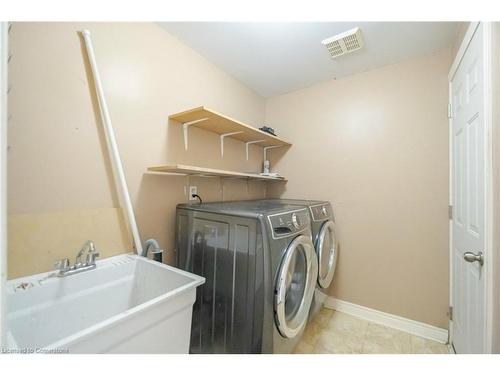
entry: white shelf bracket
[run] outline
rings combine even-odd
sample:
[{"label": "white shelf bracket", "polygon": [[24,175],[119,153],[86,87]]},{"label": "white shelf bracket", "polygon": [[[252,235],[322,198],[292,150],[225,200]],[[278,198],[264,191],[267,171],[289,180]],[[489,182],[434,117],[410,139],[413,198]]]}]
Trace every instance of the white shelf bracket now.
[{"label": "white shelf bracket", "polygon": [[224,138],[228,136],[239,134],[243,133],[243,131],[239,131],[237,132],[233,132],[222,134],[220,136],[221,155],[222,157],[224,153]]},{"label": "white shelf bracket", "polygon": [[267,160],[267,150],[270,149],[276,148],[283,147],[282,145],[276,145],[274,146],[268,146],[263,148],[263,157],[264,161]]},{"label": "white shelf bracket", "polygon": [[188,148],[188,130],[189,126],[193,125],[200,122],[208,120],[208,118],[201,118],[203,119],[199,119],[183,123],[182,122],[183,127],[184,143],[185,149],[187,152]]},{"label": "white shelf bracket", "polygon": [[265,141],[263,140],[255,140],[257,141],[252,141],[246,142],[246,160],[249,160],[249,145],[252,144],[263,142]]}]

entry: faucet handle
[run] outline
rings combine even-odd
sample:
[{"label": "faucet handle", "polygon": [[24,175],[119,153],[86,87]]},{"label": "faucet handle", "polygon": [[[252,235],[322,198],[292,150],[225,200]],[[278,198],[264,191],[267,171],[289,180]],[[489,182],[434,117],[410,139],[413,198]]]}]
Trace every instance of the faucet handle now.
[{"label": "faucet handle", "polygon": [[100,254],[96,252],[95,253],[95,248],[93,252],[89,252],[86,257],[86,265],[94,265],[95,263],[96,258],[98,258]]},{"label": "faucet handle", "polygon": [[82,246],[78,253],[77,254],[75,261],[75,266],[79,267],[83,264],[82,262],[82,258],[85,252],[87,252],[87,256],[86,258],[88,264],[89,256],[89,255],[95,253],[96,249],[94,244],[92,240],[87,240]]},{"label": "faucet handle", "polygon": [[88,247],[88,253],[94,253],[96,252],[96,248],[94,242],[91,240],[90,240],[86,243]]},{"label": "faucet handle", "polygon": [[69,265],[69,260],[68,258],[64,258],[60,260],[55,262],[54,265],[54,269],[61,271],[64,271],[70,268]]}]

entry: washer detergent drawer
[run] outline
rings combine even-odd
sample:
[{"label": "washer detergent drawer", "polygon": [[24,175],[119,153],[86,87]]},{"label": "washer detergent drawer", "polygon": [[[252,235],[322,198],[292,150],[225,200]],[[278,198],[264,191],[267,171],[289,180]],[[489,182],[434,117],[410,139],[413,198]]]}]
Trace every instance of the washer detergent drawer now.
[{"label": "washer detergent drawer", "polygon": [[206,278],[205,284],[197,290],[197,296],[193,311],[190,349],[191,353],[252,353],[253,316],[255,293],[255,275],[256,221],[229,217],[225,219],[219,215],[212,220],[209,214],[205,214],[203,218],[178,215],[177,248],[178,266]]}]

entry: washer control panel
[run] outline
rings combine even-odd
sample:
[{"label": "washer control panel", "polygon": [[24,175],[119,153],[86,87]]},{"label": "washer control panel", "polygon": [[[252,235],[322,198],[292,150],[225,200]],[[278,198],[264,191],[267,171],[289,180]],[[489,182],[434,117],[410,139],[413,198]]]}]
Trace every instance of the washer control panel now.
[{"label": "washer control panel", "polygon": [[290,235],[301,231],[310,226],[309,216],[307,210],[304,209],[290,212],[271,215],[268,218],[275,238]]},{"label": "washer control panel", "polygon": [[333,215],[333,211],[332,213],[331,206],[327,203],[318,205],[314,206],[311,206],[310,208],[313,220],[316,221],[324,221],[328,219],[334,220]]}]

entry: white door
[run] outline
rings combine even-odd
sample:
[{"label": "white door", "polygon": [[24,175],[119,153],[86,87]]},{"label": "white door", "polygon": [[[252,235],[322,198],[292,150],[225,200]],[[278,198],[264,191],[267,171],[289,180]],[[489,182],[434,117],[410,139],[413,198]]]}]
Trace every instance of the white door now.
[{"label": "white door", "polygon": [[482,258],[485,248],[485,130],[483,60],[484,62],[483,27],[480,23],[459,65],[451,84],[452,126],[452,186],[453,208],[452,237],[452,285],[453,327],[452,342],[457,353],[485,353],[485,293],[484,270]]}]

